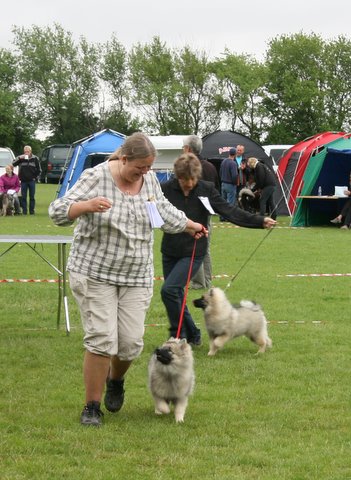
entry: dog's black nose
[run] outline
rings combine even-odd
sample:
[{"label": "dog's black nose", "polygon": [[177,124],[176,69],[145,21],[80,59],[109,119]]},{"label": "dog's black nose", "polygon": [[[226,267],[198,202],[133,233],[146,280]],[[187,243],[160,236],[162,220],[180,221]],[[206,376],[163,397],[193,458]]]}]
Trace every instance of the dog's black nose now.
[{"label": "dog's black nose", "polygon": [[206,305],[206,304],[203,297],[202,297],[198,299],[195,299],[193,300],[193,304],[196,308],[200,308],[205,309]]},{"label": "dog's black nose", "polygon": [[172,358],[172,353],[170,349],[166,348],[157,348],[155,351],[156,356],[157,360],[161,362],[163,364],[167,365],[171,362]]}]

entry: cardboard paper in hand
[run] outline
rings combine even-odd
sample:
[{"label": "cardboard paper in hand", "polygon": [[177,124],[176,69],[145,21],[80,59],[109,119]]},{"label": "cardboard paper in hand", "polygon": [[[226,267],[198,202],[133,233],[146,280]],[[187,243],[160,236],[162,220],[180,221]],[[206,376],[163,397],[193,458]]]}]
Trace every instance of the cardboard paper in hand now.
[{"label": "cardboard paper in hand", "polygon": [[348,190],[348,187],[346,186],[335,186],[335,191],[334,195],[340,197],[347,197],[344,192]]}]

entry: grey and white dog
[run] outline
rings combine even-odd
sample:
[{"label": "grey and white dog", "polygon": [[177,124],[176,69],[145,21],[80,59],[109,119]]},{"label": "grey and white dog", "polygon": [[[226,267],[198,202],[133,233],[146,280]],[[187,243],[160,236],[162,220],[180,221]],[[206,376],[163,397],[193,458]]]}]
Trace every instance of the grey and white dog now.
[{"label": "grey and white dog", "polygon": [[268,335],[267,326],[267,321],[261,306],[251,301],[246,300],[242,300],[239,305],[232,305],[227,298],[223,290],[219,288],[213,287],[203,296],[193,302],[195,307],[203,309],[206,328],[209,336],[210,346],[208,355],[213,356],[231,339],[244,335],[259,346],[258,353],[264,353],[267,347],[272,347],[272,342]]},{"label": "grey and white dog", "polygon": [[148,370],[149,376],[149,388],[154,400],[155,408],[155,413],[159,415],[170,413],[172,403],[174,406],[174,413],[176,422],[183,422],[185,413],[188,403],[188,397],[192,393],[195,383],[195,379],[193,353],[191,347],[185,339],[176,339],[172,337],[160,347],[155,350],[149,362]]},{"label": "grey and white dog", "polygon": [[3,193],[1,197],[2,203],[1,214],[4,216],[8,215],[13,216],[14,214],[14,200],[12,195],[5,193]]}]

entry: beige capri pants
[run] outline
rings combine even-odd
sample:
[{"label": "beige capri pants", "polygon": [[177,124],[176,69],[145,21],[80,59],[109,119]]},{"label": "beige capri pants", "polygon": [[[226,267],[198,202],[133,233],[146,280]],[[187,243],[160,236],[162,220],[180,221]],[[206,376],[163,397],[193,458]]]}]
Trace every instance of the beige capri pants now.
[{"label": "beige capri pants", "polygon": [[69,272],[70,286],[79,307],[84,331],[84,347],[90,352],[105,356],[117,355],[122,361],[130,361],[138,357],[143,349],[144,324],[146,313],[151,301],[153,291],[152,287],[138,287],[113,285],[93,279],[75,272]]}]

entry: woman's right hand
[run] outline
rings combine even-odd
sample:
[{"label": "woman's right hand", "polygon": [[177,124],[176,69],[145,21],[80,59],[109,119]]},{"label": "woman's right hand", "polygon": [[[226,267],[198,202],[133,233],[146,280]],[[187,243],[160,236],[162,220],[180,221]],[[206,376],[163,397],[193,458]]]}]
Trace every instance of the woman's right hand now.
[{"label": "woman's right hand", "polygon": [[264,228],[269,229],[275,226],[277,222],[271,218],[269,217],[265,217],[264,219],[263,226]]},{"label": "woman's right hand", "polygon": [[89,209],[87,213],[97,213],[95,212],[103,213],[111,208],[112,204],[106,197],[103,197],[99,196],[87,201]]},{"label": "woman's right hand", "polygon": [[69,219],[73,220],[84,214],[89,213],[103,213],[111,208],[112,204],[106,197],[99,196],[85,201],[81,201],[72,203],[69,210]]}]

